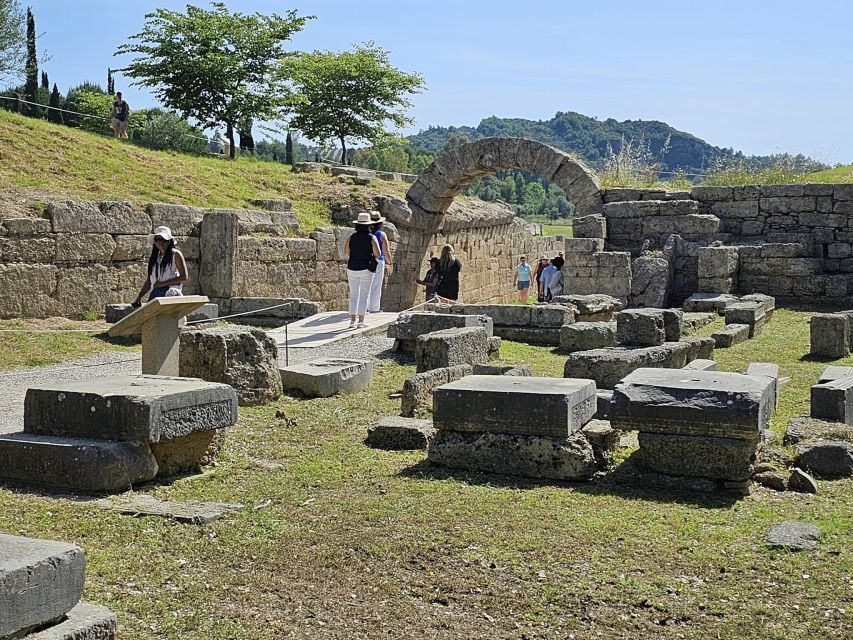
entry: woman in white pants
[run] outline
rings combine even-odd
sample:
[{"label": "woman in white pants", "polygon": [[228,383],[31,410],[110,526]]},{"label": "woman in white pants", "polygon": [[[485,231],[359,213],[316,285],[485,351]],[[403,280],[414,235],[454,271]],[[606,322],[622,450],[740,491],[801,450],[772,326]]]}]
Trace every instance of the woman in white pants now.
[{"label": "woman in white pants", "polygon": [[366,326],[364,322],[372,283],[377,269],[380,250],[376,237],[369,231],[372,221],[369,212],[359,213],[357,220],[353,221],[356,230],[347,240],[344,247],[344,255],[348,258],[347,265],[347,276],[349,287],[349,313],[351,318],[349,328],[362,328]]},{"label": "woman in white pants", "polygon": [[376,313],[380,312],[382,290],[386,269],[389,276],[393,274],[393,264],[387,235],[382,229],[382,224],[386,219],[378,212],[371,212],[371,219],[373,223],[372,230],[372,234],[375,236],[380,248],[379,265],[376,272],[371,289],[368,305],[368,313]]}]

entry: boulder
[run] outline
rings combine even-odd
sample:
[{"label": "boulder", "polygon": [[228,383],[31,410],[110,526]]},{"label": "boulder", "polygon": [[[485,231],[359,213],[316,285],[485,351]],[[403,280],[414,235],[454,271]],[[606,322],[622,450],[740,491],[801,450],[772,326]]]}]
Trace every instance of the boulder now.
[{"label": "boulder", "polygon": [[187,322],[194,322],[201,323],[205,321],[212,321],[217,319],[219,315],[219,308],[217,304],[213,303],[207,303],[196,309],[186,316]]},{"label": "boulder", "polygon": [[562,326],[560,330],[560,350],[569,353],[612,346],[616,345],[616,322],[577,322],[576,323]]},{"label": "boulder", "polygon": [[844,441],[821,441],[813,444],[798,447],[796,462],[797,466],[810,472],[819,477],[828,478],[853,477],[853,443]]},{"label": "boulder", "polygon": [[436,432],[430,420],[423,420],[405,417],[391,416],[382,419],[368,427],[366,444],[373,448],[393,450],[407,450],[426,449],[429,442]]},{"label": "boulder", "polygon": [[281,381],[285,391],[297,391],[308,397],[329,397],[334,395],[356,393],[367,388],[372,381],[373,363],[367,360],[340,358],[322,358],[280,369]]},{"label": "boulder", "polygon": [[672,309],[666,308],[661,310],[664,325],[665,339],[668,342],[675,342],[681,339],[684,323],[684,312],[679,309]]},{"label": "boulder", "polygon": [[468,364],[439,368],[416,374],[405,381],[403,387],[401,399],[401,417],[413,417],[417,409],[426,405],[432,406],[432,392],[440,386],[459,379],[473,373],[473,367]]},{"label": "boulder", "polygon": [[417,372],[424,372],[432,369],[448,367],[464,364],[486,363],[488,359],[488,336],[486,330],[481,327],[470,327],[435,331],[418,337],[416,343],[416,356]]}]

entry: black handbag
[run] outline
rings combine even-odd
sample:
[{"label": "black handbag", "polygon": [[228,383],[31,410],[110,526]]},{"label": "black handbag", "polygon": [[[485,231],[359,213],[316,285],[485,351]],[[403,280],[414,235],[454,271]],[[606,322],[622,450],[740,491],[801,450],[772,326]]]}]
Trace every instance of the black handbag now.
[{"label": "black handbag", "polygon": [[370,256],[370,257],[367,264],[367,269],[371,272],[375,273],[378,267],[378,261],[374,256]]}]

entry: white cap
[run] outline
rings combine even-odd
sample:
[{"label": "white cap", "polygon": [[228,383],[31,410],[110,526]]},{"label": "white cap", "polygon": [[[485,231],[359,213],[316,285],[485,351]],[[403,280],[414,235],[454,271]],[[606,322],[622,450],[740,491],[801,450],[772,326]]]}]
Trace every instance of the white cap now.
[{"label": "white cap", "polygon": [[153,242],[153,238],[160,237],[168,241],[174,239],[170,228],[166,226],[160,226],[154,229],[152,240]]}]

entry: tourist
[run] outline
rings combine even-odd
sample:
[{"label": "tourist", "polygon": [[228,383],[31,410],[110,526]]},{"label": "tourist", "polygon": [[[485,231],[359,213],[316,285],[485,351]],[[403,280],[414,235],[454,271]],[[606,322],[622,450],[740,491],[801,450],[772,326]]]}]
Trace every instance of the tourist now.
[{"label": "tourist", "polygon": [[547,256],[540,256],[535,273],[535,280],[537,287],[537,299],[540,304],[545,301],[545,293],[544,288],[541,282],[541,276],[543,271],[549,265]]},{"label": "tourist", "polygon": [[187,268],[184,256],[175,246],[176,242],[169,227],[161,226],[154,229],[152,244],[152,249],[148,262],[148,276],[132,306],[139,307],[143,296],[150,291],[148,301],[161,297],[182,296],[182,285],[187,281]]},{"label": "tourist", "polygon": [[382,229],[382,224],[386,219],[378,212],[371,212],[371,220],[373,224],[371,230],[377,241],[380,248],[380,255],[378,259],[379,264],[372,284],[367,309],[369,313],[376,313],[380,312],[382,288],[386,269],[389,276],[393,274],[393,266],[391,253],[387,235]]},{"label": "tourist", "polygon": [[518,264],[514,270],[514,284],[519,292],[521,304],[528,305],[528,295],[531,282],[532,268],[527,262],[526,256],[521,256]]},{"label": "tourist", "polygon": [[111,122],[115,138],[124,139],[128,139],[127,131],[127,127],[130,111],[129,104],[123,99],[122,93],[117,91],[111,114]]},{"label": "tourist", "polygon": [[549,302],[555,297],[563,294],[564,284],[564,276],[562,270],[564,263],[564,258],[558,255],[551,262],[555,270],[552,273],[549,280],[547,298]]},{"label": "tourist", "polygon": [[417,280],[417,284],[425,286],[425,300],[428,302],[432,300],[435,296],[435,289],[438,281],[439,267],[439,259],[436,257],[431,257],[429,263],[429,268],[425,275],[423,280]]},{"label": "tourist", "polygon": [[445,244],[441,251],[439,263],[439,274],[435,292],[438,297],[440,302],[451,304],[455,303],[459,297],[459,274],[462,268],[462,263],[454,255],[453,247],[449,244]]},{"label": "tourist", "polygon": [[550,302],[551,298],[550,285],[551,287],[551,280],[556,274],[558,270],[554,265],[553,260],[551,260],[548,265],[543,271],[540,280],[542,284],[544,293],[544,302]]},{"label": "tourist", "polygon": [[366,327],[364,320],[367,308],[372,283],[379,264],[380,249],[375,236],[371,231],[372,222],[370,212],[358,213],[358,219],[353,221],[356,230],[346,241],[344,248],[344,254],[347,258],[347,277],[349,288],[349,299],[350,329]]}]

